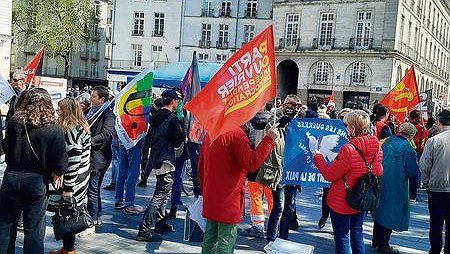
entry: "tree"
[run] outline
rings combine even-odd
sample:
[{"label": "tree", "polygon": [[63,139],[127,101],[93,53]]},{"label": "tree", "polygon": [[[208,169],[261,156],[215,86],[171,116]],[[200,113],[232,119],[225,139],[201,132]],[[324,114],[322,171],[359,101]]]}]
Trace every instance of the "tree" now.
[{"label": "tree", "polygon": [[43,45],[48,55],[64,62],[64,77],[68,79],[68,74],[71,63],[70,60],[70,55],[73,50],[79,50],[81,44],[85,39],[89,37],[89,29],[97,19],[91,0],[14,0],[13,5],[13,14],[14,36],[20,45]]}]

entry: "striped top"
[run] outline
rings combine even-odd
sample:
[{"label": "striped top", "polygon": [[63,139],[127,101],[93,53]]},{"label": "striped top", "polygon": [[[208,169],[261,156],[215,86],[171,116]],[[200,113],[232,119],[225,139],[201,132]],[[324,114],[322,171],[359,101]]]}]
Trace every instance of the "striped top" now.
[{"label": "striped top", "polygon": [[85,132],[81,126],[71,126],[65,134],[66,149],[68,154],[68,167],[63,176],[63,188],[55,191],[50,183],[49,195],[50,193],[48,210],[53,211],[58,208],[58,205],[61,198],[62,191],[73,192],[73,198],[78,206],[86,204],[87,200],[87,191],[89,178],[90,154],[91,139],[90,134]]}]

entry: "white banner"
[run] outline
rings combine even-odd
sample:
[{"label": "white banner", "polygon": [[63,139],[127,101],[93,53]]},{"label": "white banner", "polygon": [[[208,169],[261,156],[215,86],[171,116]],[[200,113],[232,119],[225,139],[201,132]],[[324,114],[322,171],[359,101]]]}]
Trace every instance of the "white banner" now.
[{"label": "white banner", "polygon": [[38,79],[38,87],[43,88],[48,91],[51,96],[54,108],[56,109],[57,107],[57,103],[61,100],[66,97],[67,89],[67,80],[62,78],[41,77],[37,77],[34,79]]},{"label": "white banner", "polygon": [[5,103],[13,97],[13,96],[17,94],[15,92],[9,83],[0,75],[0,104],[4,104]]}]

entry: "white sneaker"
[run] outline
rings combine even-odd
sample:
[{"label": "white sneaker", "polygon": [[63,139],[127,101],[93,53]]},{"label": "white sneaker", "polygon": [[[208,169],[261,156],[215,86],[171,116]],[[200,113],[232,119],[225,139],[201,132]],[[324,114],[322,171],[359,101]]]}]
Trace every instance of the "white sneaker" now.
[{"label": "white sneaker", "polygon": [[90,235],[95,234],[95,227],[91,227],[79,233],[78,236],[79,237],[81,238],[86,237]]}]

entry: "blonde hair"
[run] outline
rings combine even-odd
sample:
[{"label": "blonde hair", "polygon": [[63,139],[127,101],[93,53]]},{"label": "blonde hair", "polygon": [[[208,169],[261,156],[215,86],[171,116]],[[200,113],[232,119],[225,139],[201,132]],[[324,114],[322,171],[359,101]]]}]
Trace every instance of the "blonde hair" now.
[{"label": "blonde hair", "polygon": [[353,127],[355,131],[352,136],[367,135],[370,133],[370,117],[365,111],[361,110],[356,110],[349,112],[344,118],[344,122],[348,125]]},{"label": "blonde hair", "polygon": [[82,126],[85,132],[89,134],[89,126],[85,118],[81,108],[80,102],[71,97],[67,97],[58,102],[59,112],[59,123],[66,132],[70,126]]}]

